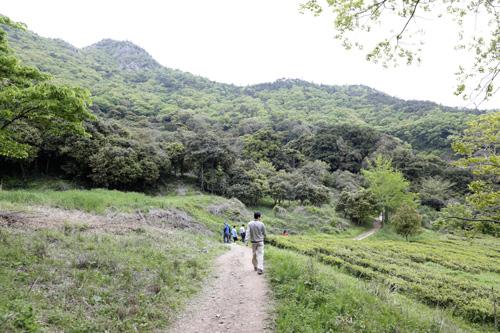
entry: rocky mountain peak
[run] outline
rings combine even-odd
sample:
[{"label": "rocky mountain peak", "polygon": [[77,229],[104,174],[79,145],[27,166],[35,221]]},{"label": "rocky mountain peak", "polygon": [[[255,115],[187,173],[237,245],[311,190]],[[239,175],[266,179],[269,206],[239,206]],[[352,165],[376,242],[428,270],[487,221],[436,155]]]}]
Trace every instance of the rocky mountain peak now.
[{"label": "rocky mountain peak", "polygon": [[129,41],[118,41],[110,39],[103,39],[103,40],[85,48],[85,49],[90,50],[94,49],[103,51],[110,55],[115,59],[118,66],[121,70],[132,72],[140,70],[149,70],[157,68],[162,66],[157,61],[153,59],[151,55],[144,50],[144,49]]}]

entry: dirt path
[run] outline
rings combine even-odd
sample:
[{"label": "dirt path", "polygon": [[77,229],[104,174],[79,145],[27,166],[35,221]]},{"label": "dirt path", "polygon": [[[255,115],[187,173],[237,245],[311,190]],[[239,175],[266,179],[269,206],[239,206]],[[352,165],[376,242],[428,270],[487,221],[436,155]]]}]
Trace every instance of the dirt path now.
[{"label": "dirt path", "polygon": [[230,244],[231,250],[218,258],[215,264],[217,268],[217,278],[211,283],[201,295],[188,306],[188,311],[170,327],[169,332],[180,332],[185,333],[204,332],[272,332],[267,323],[268,315],[267,311],[270,307],[270,299],[267,295],[267,288],[264,274],[259,276],[251,264],[251,248],[235,244]]},{"label": "dirt path", "polygon": [[380,216],[380,217],[374,220],[373,223],[373,228],[366,232],[353,238],[353,240],[361,240],[365,238],[370,236],[376,232],[381,228],[381,220],[382,216]]}]

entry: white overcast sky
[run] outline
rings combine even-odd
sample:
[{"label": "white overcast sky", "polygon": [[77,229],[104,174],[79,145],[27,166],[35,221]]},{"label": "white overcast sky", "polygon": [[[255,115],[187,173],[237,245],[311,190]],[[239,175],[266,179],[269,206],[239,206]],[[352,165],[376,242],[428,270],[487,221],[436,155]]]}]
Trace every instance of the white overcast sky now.
[{"label": "white overcast sky", "polygon": [[[326,12],[319,17],[299,13],[299,0],[255,0],[251,1],[231,0],[149,0],[135,1],[89,0],[76,2],[65,0],[16,0],[4,2],[0,8],[0,13],[28,25],[28,29],[43,37],[60,38],[79,48],[87,46],[106,38],[131,41],[143,48],[164,66],[192,73],[215,81],[240,85],[246,85],[274,81],[280,78],[297,78],[312,82],[335,85],[360,84],[369,86],[393,96],[405,99],[428,100],[450,106],[467,106],[468,103],[453,95],[459,63],[465,63],[453,49],[456,39],[454,26],[437,22],[428,22],[432,32],[426,34],[422,65],[409,67],[402,65],[397,68],[384,69],[380,66],[366,61],[362,52],[355,50],[345,51],[333,37],[334,33],[331,13]],[[491,101],[483,104],[481,108],[500,109],[500,95]]]}]

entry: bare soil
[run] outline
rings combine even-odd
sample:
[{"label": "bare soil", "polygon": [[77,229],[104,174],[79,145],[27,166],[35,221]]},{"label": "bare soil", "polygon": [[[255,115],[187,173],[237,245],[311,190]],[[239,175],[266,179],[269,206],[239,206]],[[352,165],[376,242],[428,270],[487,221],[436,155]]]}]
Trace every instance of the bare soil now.
[{"label": "bare soil", "polygon": [[185,213],[174,210],[170,211],[166,210],[151,210],[149,214],[144,214],[139,211],[135,213],[110,213],[106,215],[99,215],[81,211],[82,210],[67,210],[59,208],[43,206],[29,206],[25,211],[0,211],[0,227],[7,227],[15,229],[31,228],[32,229],[49,229],[60,230],[64,228],[65,224],[85,226],[85,229],[97,233],[123,233],[136,230],[140,227],[150,230],[167,230],[179,229],[190,232],[201,233],[208,236],[214,235],[211,231],[205,229],[187,217],[183,215]]},{"label": "bare soil", "polygon": [[258,275],[251,262],[252,252],[250,247],[232,243],[228,252],[218,258],[215,264],[218,277],[208,285],[201,295],[188,306],[188,311],[170,327],[169,332],[180,332],[185,333],[204,332],[271,332],[272,330],[269,325],[269,316],[268,311],[271,305],[265,278],[265,265],[263,275]]},{"label": "bare soil", "polygon": [[353,238],[353,240],[361,240],[365,238],[370,236],[376,232],[381,228],[381,222],[382,216],[380,216],[380,217],[374,220],[373,223],[373,228],[366,232]]}]

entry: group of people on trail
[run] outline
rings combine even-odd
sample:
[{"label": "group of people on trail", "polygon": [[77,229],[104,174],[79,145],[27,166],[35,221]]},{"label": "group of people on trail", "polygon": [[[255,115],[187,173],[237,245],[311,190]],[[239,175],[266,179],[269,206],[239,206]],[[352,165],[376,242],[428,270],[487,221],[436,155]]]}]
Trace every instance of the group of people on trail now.
[{"label": "group of people on trail", "polygon": [[245,242],[245,238],[246,234],[244,224],[243,224],[237,232],[235,224],[232,229],[231,229],[229,224],[225,220],[224,222],[223,235],[223,239],[224,243],[231,243],[231,237],[233,240],[235,244],[238,240],[238,234],[241,238],[241,242]]},{"label": "group of people on trail", "polygon": [[264,239],[267,234],[265,226],[261,221],[262,217],[260,212],[254,212],[254,220],[248,223],[246,232],[243,224],[237,233],[235,225],[232,230],[226,221],[224,221],[224,230],[223,228],[224,243],[230,243],[230,237],[232,234],[235,244],[238,239],[238,232],[241,237],[242,242],[246,242],[246,246],[248,246],[250,241],[252,245],[252,263],[254,270],[258,272],[259,275],[263,274],[264,245]]}]

